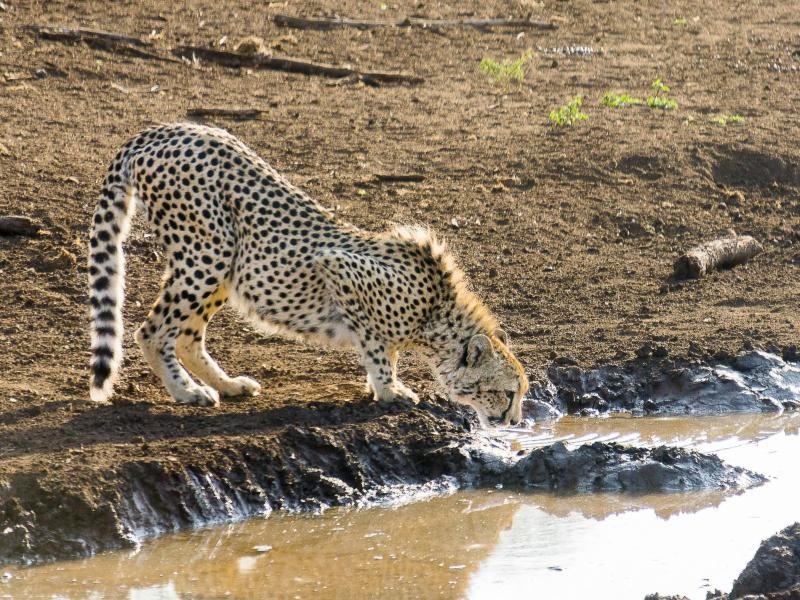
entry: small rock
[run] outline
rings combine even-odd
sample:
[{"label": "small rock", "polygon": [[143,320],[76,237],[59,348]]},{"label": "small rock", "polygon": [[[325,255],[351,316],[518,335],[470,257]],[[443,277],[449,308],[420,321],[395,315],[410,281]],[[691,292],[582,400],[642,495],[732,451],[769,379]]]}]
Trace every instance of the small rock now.
[{"label": "small rock", "polygon": [[653,412],[657,410],[657,405],[652,399],[648,399],[644,401],[643,406],[644,410],[648,412]]},{"label": "small rock", "polygon": [[266,553],[271,551],[273,546],[269,545],[257,545],[252,547],[252,551],[259,553]]},{"label": "small rock", "polygon": [[568,355],[562,355],[564,356],[559,356],[553,359],[555,363],[561,366],[578,366],[578,360],[572,356]]},{"label": "small rock", "polygon": [[658,358],[666,358],[669,353],[668,349],[662,345],[657,345],[653,350],[653,357]]},{"label": "small rock", "polygon": [[688,351],[689,356],[699,357],[704,355],[705,353],[701,345],[695,341],[690,341]]},{"label": "small rock", "polygon": [[800,362],[800,356],[797,345],[792,344],[787,346],[783,348],[781,354],[784,361]]},{"label": "small rock", "polygon": [[62,248],[58,254],[36,260],[32,265],[36,271],[40,272],[49,273],[57,271],[68,271],[75,267],[77,260],[74,254]]},{"label": "small rock", "polygon": [[653,354],[654,347],[650,343],[646,343],[639,347],[636,351],[636,356],[641,359],[645,359],[651,357]]},{"label": "small rock", "polygon": [[255,36],[251,36],[244,38],[235,46],[234,51],[240,54],[250,56],[258,54],[268,54],[270,53],[265,44],[262,38]]}]

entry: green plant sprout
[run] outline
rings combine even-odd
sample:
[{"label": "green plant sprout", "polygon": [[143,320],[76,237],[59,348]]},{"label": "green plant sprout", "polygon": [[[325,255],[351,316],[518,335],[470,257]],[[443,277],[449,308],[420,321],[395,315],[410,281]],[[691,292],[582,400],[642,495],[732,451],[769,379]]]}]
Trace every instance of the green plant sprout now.
[{"label": "green plant sprout", "polygon": [[729,124],[736,124],[744,122],[745,118],[742,116],[737,114],[731,115],[724,114],[710,120],[715,123],[720,125],[725,126]]},{"label": "green plant sprout", "polygon": [[582,96],[577,96],[567,104],[551,111],[549,115],[549,120],[557,126],[570,126],[575,122],[589,119],[588,115],[581,111],[582,101]]},{"label": "green plant sprout", "polygon": [[684,17],[679,17],[675,19],[674,18],[673,25],[676,26],[684,27],[688,25],[688,20]]},{"label": "green plant sprout", "polygon": [[652,82],[651,87],[654,95],[647,98],[647,105],[651,108],[656,108],[666,110],[676,109],[678,105],[676,101],[665,96],[671,89],[663,83],[660,77],[658,77]]},{"label": "green plant sprout", "polygon": [[614,108],[618,108],[635,105],[640,105],[644,102],[641,99],[633,97],[627,94],[617,94],[613,92],[608,92],[601,98],[601,104]]},{"label": "green plant sprout", "polygon": [[479,64],[478,68],[485,73],[497,83],[507,85],[512,81],[520,83],[524,80],[525,74],[524,65],[531,59],[533,54],[531,50],[528,50],[520,57],[514,60],[504,59],[502,63],[490,58],[483,58]]}]

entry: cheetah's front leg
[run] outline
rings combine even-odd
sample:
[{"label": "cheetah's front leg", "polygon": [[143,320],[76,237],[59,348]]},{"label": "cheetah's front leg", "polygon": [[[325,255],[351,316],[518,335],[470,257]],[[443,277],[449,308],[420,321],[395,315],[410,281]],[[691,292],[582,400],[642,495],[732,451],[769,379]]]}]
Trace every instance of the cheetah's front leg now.
[{"label": "cheetah's front leg", "polygon": [[[389,384],[382,387],[380,394],[377,387],[385,376],[380,369],[369,369],[370,359],[362,350],[362,363],[367,371],[366,392],[373,394],[376,400],[382,403],[398,403],[405,406],[410,406],[419,402],[418,395],[397,378],[397,365],[399,353],[396,349],[390,348],[386,353],[390,375]],[[382,346],[378,344],[372,351],[374,356],[376,352],[380,354]]]},{"label": "cheetah's front leg", "polygon": [[393,276],[392,268],[373,258],[354,255],[347,251],[327,249],[317,257],[316,263],[330,293],[334,297],[343,319],[354,333],[361,356],[362,363],[367,373],[367,385],[379,403],[411,407],[418,403],[417,395],[396,379],[397,351],[382,341],[369,316],[376,309],[373,305],[376,299],[359,293],[359,280],[365,275],[373,280],[378,276],[383,281],[391,281]]},{"label": "cheetah's front leg", "polygon": [[364,344],[361,350],[361,359],[367,373],[367,386],[372,392],[376,401],[383,405],[396,405],[406,408],[411,408],[419,402],[418,396],[396,378],[396,368],[398,353],[395,349],[388,349],[382,344],[378,342]]}]

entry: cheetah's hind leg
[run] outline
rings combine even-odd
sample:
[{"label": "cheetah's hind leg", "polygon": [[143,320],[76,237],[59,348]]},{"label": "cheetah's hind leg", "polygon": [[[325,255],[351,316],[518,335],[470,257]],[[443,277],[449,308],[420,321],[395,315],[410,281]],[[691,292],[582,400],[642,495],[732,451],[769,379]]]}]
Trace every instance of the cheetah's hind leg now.
[{"label": "cheetah's hind leg", "polygon": [[261,386],[254,380],[245,376],[230,378],[205,349],[205,334],[208,323],[215,313],[222,308],[228,297],[227,288],[222,283],[208,298],[202,301],[199,308],[194,311],[184,323],[178,338],[176,350],[178,358],[189,371],[204,383],[217,391],[223,396],[250,396],[258,394]]}]

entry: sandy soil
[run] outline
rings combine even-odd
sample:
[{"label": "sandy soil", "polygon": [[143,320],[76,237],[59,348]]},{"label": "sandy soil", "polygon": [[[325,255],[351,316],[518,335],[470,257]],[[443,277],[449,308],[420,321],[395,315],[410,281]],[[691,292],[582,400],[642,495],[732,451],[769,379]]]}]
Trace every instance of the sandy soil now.
[{"label": "sandy soil", "polygon": [[[138,217],[127,247],[126,354],[117,406],[100,409],[87,403],[88,345],[85,245],[90,217],[107,163],[125,139],[151,123],[185,120],[189,108],[262,108],[258,121],[208,120],[235,133],[297,184],[358,226],[378,230],[395,223],[425,223],[444,233],[478,291],[504,324],[523,363],[532,373],[557,355],[569,354],[584,364],[632,355],[646,341],[683,355],[693,340],[703,348],[736,350],[747,340],[757,345],[797,343],[800,254],[800,120],[796,111],[800,58],[796,12],[792,3],[669,2],[499,2],[424,3],[298,2],[199,1],[194,3],[6,0],[0,6],[0,214],[25,214],[45,224],[46,233],[34,238],[0,238],[3,305],[0,327],[0,478],[26,473],[64,482],[88,479],[132,455],[191,457],[200,444],[206,452],[270,435],[295,422],[343,428],[349,417],[336,417],[341,403],[360,403],[362,373],[353,354],[260,337],[226,309],[210,327],[210,349],[230,373],[253,375],[265,386],[263,395],[210,410],[171,405],[131,339],[155,295],[162,267],[160,252]],[[405,71],[425,77],[424,84],[374,87],[286,73],[157,61],[39,39],[23,28],[34,23],[111,30],[151,40],[156,53],[181,44],[232,46],[245,36],[260,36],[274,53],[368,69]],[[558,23],[556,31],[446,29],[438,32],[412,29],[305,31],[276,27],[269,14],[331,15],[359,18],[530,16]],[[684,286],[669,286],[672,262],[679,252],[731,228],[757,237],[766,248],[752,263]],[[609,89],[646,98],[652,79],[661,76],[680,106],[674,111],[600,106],[599,99]],[[529,48],[534,51],[521,84],[499,85],[477,69],[481,58],[518,58]],[[570,128],[554,129],[546,115],[578,94],[590,118]],[[433,391],[429,375],[412,360],[403,364],[406,381],[426,395]],[[422,174],[419,183],[379,183],[375,174]],[[745,122],[724,126],[711,121],[722,114],[742,115]],[[602,52],[567,55],[556,49],[582,45]],[[364,409],[357,420],[379,418],[379,411]]]}]

